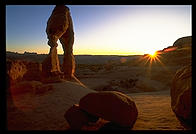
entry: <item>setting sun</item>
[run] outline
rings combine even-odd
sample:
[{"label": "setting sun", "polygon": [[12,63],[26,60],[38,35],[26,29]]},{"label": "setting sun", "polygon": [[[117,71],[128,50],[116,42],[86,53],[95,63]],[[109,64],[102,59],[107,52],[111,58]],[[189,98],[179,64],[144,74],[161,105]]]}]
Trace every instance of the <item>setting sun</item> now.
[{"label": "setting sun", "polygon": [[144,65],[145,64],[149,63],[150,67],[152,64],[152,63],[156,63],[157,61],[162,64],[161,59],[160,61],[161,53],[158,51],[156,51],[152,53],[150,51],[148,54],[144,55],[144,57],[140,59],[145,61]]},{"label": "setting sun", "polygon": [[151,58],[155,58],[157,56],[157,52],[155,51],[156,52],[149,53],[149,55]]}]

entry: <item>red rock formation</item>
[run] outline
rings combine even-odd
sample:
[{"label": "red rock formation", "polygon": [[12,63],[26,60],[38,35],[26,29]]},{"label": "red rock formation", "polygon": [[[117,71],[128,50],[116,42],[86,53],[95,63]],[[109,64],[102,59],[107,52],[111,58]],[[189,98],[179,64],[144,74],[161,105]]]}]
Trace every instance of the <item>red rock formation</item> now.
[{"label": "red rock formation", "polygon": [[119,92],[113,91],[100,91],[102,92],[94,93],[90,93],[80,99],[79,106],[80,108],[89,113],[98,117],[100,117],[106,120],[111,121],[120,125],[120,126],[127,127],[133,127],[134,124],[137,118],[138,114],[137,108],[133,100],[128,96]]},{"label": "red rock formation", "polygon": [[7,81],[9,81],[9,86],[11,86],[22,80],[24,75],[27,71],[27,68],[25,64],[24,65],[24,61],[18,60],[7,60],[6,63],[7,67],[6,70],[7,68],[7,73],[8,77]]},{"label": "red rock formation", "polygon": [[6,65],[7,63],[7,71],[8,79],[7,79],[9,82],[10,86],[14,85],[18,82],[26,80],[28,81],[33,80],[39,81],[41,80],[41,76],[42,68],[40,63],[27,61],[17,60],[7,60]]},{"label": "red rock formation", "polygon": [[177,71],[173,79],[172,83],[171,92],[170,90],[171,96],[171,105],[172,109],[180,121],[185,121],[182,123],[186,123],[190,124],[192,120],[192,66],[190,65],[185,67],[184,67],[178,70]]},{"label": "red rock formation", "polygon": [[7,60],[7,79],[7,91],[8,99],[11,95],[16,94],[30,92],[34,92],[35,94],[39,94],[47,91],[51,89],[51,87],[46,85],[43,85],[41,81],[41,77],[42,67],[40,63],[27,61],[17,60]]},{"label": "red rock formation", "polygon": [[63,47],[64,52],[63,67],[64,77],[68,78],[66,79],[71,79],[74,74],[75,68],[75,60],[73,54],[73,50],[74,36],[72,20],[70,14],[69,8],[63,5],[57,5],[54,9],[49,19],[48,19],[46,31],[48,38],[48,45],[51,47],[50,50],[48,57],[44,60],[42,64],[43,68],[43,77],[49,77],[52,75],[61,75],[61,73],[58,56],[57,53],[57,45],[58,47],[57,40],[59,39]]},{"label": "red rock formation", "polygon": [[42,64],[37,62],[24,62],[25,65],[26,63],[27,72],[24,74],[23,79],[26,80],[33,80],[40,81],[41,79],[42,68]]}]

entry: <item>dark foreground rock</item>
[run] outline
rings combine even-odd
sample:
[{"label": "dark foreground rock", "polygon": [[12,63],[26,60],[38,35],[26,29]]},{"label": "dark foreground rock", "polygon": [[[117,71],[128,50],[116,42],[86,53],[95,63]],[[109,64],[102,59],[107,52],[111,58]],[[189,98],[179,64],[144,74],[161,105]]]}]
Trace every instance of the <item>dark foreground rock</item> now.
[{"label": "dark foreground rock", "polygon": [[70,129],[75,130],[80,130],[83,126],[88,124],[90,122],[96,122],[99,118],[95,116],[93,116],[84,111],[80,109],[78,104],[75,104],[67,110],[64,116],[65,118],[68,122],[70,126]]},{"label": "dark foreground rock", "polygon": [[174,42],[173,46],[177,46],[179,48],[190,46],[192,46],[192,36],[185,36],[187,37],[183,37],[178,39]]},{"label": "dark foreground rock", "polygon": [[171,92],[171,105],[172,109],[180,121],[182,121],[182,123],[184,123],[189,126],[191,126],[192,116],[192,66],[190,65],[187,66],[182,68],[178,70],[177,71],[174,77],[172,83]]},{"label": "dark foreground rock", "polygon": [[138,115],[138,111],[136,106],[133,100],[128,96],[122,93],[114,91],[102,91],[100,92],[94,93],[90,93],[85,96],[82,98],[80,100],[79,104],[80,108],[89,113],[96,116],[100,117],[104,119],[115,123],[121,126],[126,127],[132,127],[134,124],[136,120]]}]

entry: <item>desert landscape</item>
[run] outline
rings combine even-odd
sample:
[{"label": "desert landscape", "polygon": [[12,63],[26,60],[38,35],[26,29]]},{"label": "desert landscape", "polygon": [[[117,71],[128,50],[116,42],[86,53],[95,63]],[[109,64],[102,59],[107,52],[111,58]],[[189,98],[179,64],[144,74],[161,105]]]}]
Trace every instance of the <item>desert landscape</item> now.
[{"label": "desert landscape", "polygon": [[[181,75],[179,70],[188,65],[192,66],[192,37],[191,36],[178,39],[166,48],[157,52],[156,61],[147,54],[143,55],[117,56],[119,55],[75,55],[76,65],[74,74],[77,80],[53,80],[43,81],[42,74],[42,63],[47,55],[26,52],[23,54],[12,52],[6,52],[7,74],[7,126],[8,130],[71,130],[70,123],[64,116],[67,110],[72,106],[80,103],[80,99],[90,93],[114,91],[122,93],[131,98],[134,102],[138,111],[137,118],[132,128],[124,128],[119,125],[115,126],[112,121],[100,117],[96,122],[89,122],[83,125],[80,130],[91,130],[114,129],[143,130],[192,130],[192,125],[185,125],[176,115],[174,103],[170,103],[177,98],[170,92],[175,92],[181,95],[186,91],[179,92],[174,90],[183,87],[187,87],[190,91],[188,98],[189,101],[191,99],[190,94],[192,94],[192,69],[189,71],[181,71]],[[61,68],[63,63],[63,55],[58,55]],[[185,75],[191,80],[184,82],[180,76]],[[192,109],[192,105],[188,100],[189,105],[187,107]],[[184,98],[185,102],[187,101],[187,94]],[[183,99],[182,101],[179,105],[183,105]],[[182,115],[189,114],[185,112]],[[175,85],[178,81],[180,84]],[[191,114],[191,121],[192,119],[192,112]],[[77,119],[79,123],[80,118]]]}]

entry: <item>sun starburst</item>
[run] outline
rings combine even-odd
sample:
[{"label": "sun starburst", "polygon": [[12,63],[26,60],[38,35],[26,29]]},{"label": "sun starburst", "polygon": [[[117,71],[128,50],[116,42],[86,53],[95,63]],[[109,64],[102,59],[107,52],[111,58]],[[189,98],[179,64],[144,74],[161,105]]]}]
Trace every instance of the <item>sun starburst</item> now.
[{"label": "sun starburst", "polygon": [[160,58],[160,56],[158,52],[156,50],[156,52],[149,54],[147,54],[146,59],[147,57],[147,62],[150,62],[150,66],[153,62],[156,63],[157,61],[161,62],[159,58]]},{"label": "sun starburst", "polygon": [[158,55],[158,53],[156,52],[152,52],[154,53],[149,53],[150,58],[153,59],[157,57]]}]

